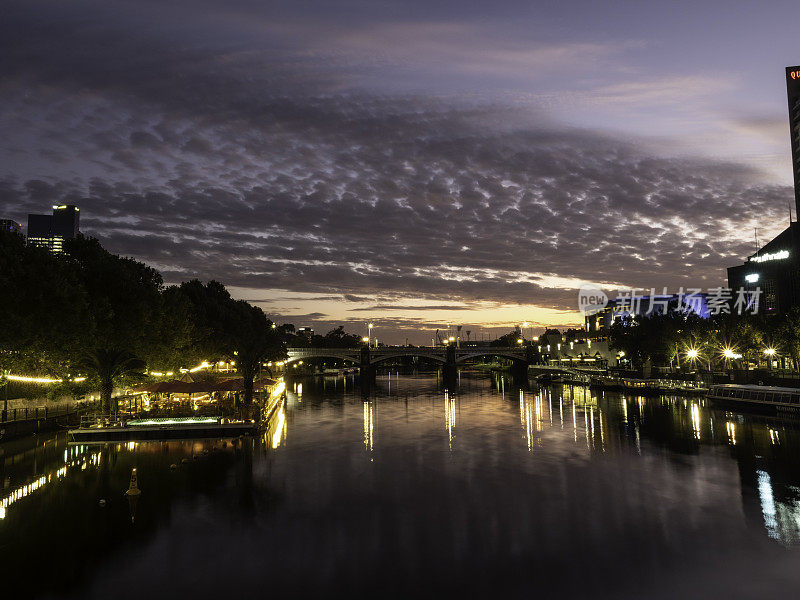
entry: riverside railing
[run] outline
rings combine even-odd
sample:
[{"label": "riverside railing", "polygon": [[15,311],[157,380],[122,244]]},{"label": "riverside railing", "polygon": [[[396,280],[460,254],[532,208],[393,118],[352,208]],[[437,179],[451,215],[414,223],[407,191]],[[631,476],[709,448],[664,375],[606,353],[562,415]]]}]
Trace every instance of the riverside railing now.
[{"label": "riverside railing", "polygon": [[82,410],[81,405],[63,405],[60,406],[26,407],[9,409],[4,411],[0,409],[0,423],[7,423],[19,421],[46,419],[67,416],[75,414]]}]

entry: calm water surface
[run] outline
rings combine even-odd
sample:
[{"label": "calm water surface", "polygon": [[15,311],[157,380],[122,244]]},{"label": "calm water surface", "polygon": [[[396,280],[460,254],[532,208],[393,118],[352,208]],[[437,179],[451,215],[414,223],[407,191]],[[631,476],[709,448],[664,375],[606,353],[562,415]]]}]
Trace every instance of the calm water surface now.
[{"label": "calm water surface", "polygon": [[[68,446],[62,436],[0,444],[0,584],[9,597],[130,598],[314,596],[343,591],[353,597],[561,597],[633,598],[716,597],[753,598],[793,595],[800,581],[800,434],[797,425],[722,412],[693,399],[628,397],[569,387],[521,389],[504,377],[462,373],[458,387],[446,391],[436,375],[392,375],[381,374],[367,391],[354,379],[309,380],[290,385],[286,405],[263,436],[236,442],[158,442],[105,446]],[[142,496],[133,504],[125,497],[132,467],[137,468]]]}]

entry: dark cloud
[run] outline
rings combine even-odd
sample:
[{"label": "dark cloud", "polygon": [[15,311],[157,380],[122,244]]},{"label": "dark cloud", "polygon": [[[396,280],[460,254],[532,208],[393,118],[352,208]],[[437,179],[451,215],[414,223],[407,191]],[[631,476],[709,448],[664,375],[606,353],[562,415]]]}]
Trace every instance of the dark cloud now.
[{"label": "dark cloud", "polygon": [[[7,215],[24,221],[25,213],[68,201],[82,206],[82,230],[100,238],[110,249],[154,264],[171,283],[197,276],[252,290],[253,302],[269,303],[297,292],[328,301],[372,303],[358,312],[409,309],[408,298],[427,300],[418,310],[463,310],[481,303],[523,303],[564,310],[575,307],[573,281],[609,282],[645,288],[719,285],[725,278],[724,268],[754,251],[747,230],[757,222],[776,229],[784,218],[789,189],[754,184],[756,174],[740,165],[660,158],[610,136],[552,125],[540,112],[494,104],[457,102],[430,96],[380,95],[356,89],[347,70],[322,68],[321,62],[247,37],[193,19],[179,25],[174,3],[163,6],[161,27],[153,14],[129,14],[120,5],[12,3],[0,24],[0,92],[7,101],[1,119],[0,204]],[[394,326],[411,329],[420,322],[397,317]],[[325,313],[307,313],[296,317],[313,321],[329,318]]]}]

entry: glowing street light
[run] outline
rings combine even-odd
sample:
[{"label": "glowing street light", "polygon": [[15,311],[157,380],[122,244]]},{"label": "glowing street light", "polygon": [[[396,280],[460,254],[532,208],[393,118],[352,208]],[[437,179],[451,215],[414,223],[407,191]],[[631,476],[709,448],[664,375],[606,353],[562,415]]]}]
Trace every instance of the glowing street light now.
[{"label": "glowing street light", "polygon": [[522,338],[518,338],[517,341],[518,344],[522,344],[523,343],[523,339]]},{"label": "glowing street light", "polygon": [[768,368],[771,370],[773,367],[774,361],[774,357],[776,353],[776,349],[771,347],[763,349],[763,353],[768,357]]},{"label": "glowing street light", "polygon": [[699,353],[697,349],[691,348],[693,349],[689,349],[686,353],[687,358],[691,359],[689,360],[694,360],[698,358]]}]

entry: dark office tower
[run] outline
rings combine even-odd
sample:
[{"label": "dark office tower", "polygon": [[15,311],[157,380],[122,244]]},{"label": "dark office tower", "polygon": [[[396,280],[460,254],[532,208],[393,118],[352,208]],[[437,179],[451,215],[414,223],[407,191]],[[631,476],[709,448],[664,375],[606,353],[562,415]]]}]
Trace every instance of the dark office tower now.
[{"label": "dark office tower", "polygon": [[796,207],[796,219],[800,220],[800,66],[786,67],[786,74],[791,144],[793,174],[794,180]]},{"label": "dark office tower", "polygon": [[743,264],[728,268],[729,287],[736,291],[740,288],[754,292],[760,289],[759,312],[776,314],[785,312],[794,307],[800,307],[800,220],[800,149],[800,66],[786,67],[786,74],[793,176],[795,188],[794,192],[796,203],[796,218],[783,232],[745,259]]},{"label": "dark office tower", "polygon": [[53,206],[53,215],[44,215],[28,214],[28,244],[47,248],[53,252],[58,253],[63,252],[63,240],[75,238],[79,232],[79,209],[73,205]]},{"label": "dark office tower", "polygon": [[53,234],[68,239],[72,239],[76,237],[79,232],[79,209],[73,205],[62,205],[53,208]]}]

